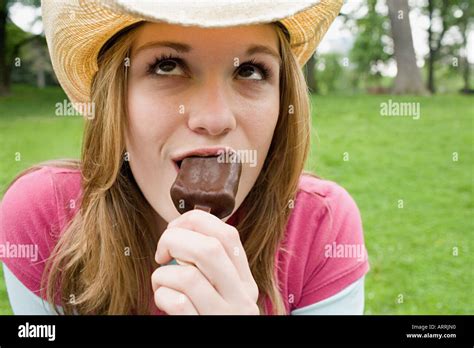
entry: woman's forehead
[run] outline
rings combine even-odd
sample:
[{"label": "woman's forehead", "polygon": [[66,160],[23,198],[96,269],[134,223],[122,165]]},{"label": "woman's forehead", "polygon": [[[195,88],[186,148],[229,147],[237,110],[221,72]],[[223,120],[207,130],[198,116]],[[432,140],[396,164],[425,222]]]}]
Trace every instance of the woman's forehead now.
[{"label": "woman's forehead", "polygon": [[221,28],[205,28],[194,26],[184,26],[165,23],[155,23],[147,22],[139,28],[135,37],[132,47],[132,53],[136,54],[144,48],[152,46],[160,46],[159,43],[163,43],[168,46],[184,53],[191,53],[194,51],[205,51],[213,48],[216,50],[246,50],[249,48],[259,46],[267,47],[271,53],[276,53],[279,57],[279,42],[276,30],[275,25],[271,24],[262,24]]}]

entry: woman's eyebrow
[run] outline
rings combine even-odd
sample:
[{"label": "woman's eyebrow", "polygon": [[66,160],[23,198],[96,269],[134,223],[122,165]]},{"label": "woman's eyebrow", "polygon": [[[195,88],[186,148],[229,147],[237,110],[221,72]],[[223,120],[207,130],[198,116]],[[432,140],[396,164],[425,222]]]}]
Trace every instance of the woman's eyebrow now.
[{"label": "woman's eyebrow", "polygon": [[258,53],[266,54],[271,56],[277,60],[279,65],[281,65],[281,59],[280,55],[271,48],[267,46],[261,45],[251,45],[247,50],[246,55],[249,56]]},{"label": "woman's eyebrow", "polygon": [[182,43],[167,41],[150,41],[152,42],[148,42],[136,49],[135,54],[137,54],[141,51],[146,49],[158,47],[167,47],[176,50],[177,52],[184,53],[190,52],[192,50],[191,46],[186,44]]},{"label": "woman's eyebrow", "polygon": [[[173,49],[180,53],[187,53],[193,50],[190,45],[183,43],[168,41],[152,41],[147,43],[146,43],[136,49],[135,54],[138,54],[140,51],[151,48],[165,47]],[[281,56],[268,46],[255,44],[248,47],[246,54],[248,56],[258,53],[266,54],[271,56],[277,60],[280,66],[281,64]]]}]

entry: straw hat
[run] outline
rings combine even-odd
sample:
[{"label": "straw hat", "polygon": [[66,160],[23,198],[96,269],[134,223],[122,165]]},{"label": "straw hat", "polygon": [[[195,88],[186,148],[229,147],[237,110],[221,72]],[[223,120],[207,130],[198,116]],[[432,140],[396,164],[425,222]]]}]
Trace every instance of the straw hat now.
[{"label": "straw hat", "polygon": [[143,20],[183,25],[191,25],[210,28],[263,23],[280,22],[289,32],[291,48],[302,67],[313,53],[329,26],[338,14],[343,0],[42,0],[42,14],[45,33],[53,67],[59,82],[73,104],[90,102],[90,89],[92,78],[98,69],[97,56],[104,43],[123,28]]}]

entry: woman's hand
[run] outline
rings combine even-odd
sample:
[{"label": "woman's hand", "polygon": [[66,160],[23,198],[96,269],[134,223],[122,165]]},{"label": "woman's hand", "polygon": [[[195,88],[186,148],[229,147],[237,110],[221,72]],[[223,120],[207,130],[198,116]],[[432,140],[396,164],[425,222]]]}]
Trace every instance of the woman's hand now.
[{"label": "woman's hand", "polygon": [[214,216],[201,210],[193,210],[185,213],[170,223],[159,240],[155,259],[161,265],[168,263],[173,257],[190,264],[184,265],[169,265],[160,267],[152,273],[152,285],[154,293],[154,301],[158,308],[169,314],[244,314],[259,315],[259,309],[256,303],[258,298],[258,287],[251,273],[246,255],[237,229]]}]

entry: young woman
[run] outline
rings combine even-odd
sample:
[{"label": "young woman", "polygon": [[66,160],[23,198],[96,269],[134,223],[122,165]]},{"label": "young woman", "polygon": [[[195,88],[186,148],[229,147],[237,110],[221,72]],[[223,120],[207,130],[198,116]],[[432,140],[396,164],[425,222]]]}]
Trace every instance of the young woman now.
[{"label": "young woman", "polygon": [[[15,246],[32,245],[37,257],[3,257],[5,277],[13,311],[18,314],[66,313],[89,314],[363,314],[363,283],[368,267],[359,212],[349,193],[335,183],[302,172],[309,148],[311,118],[308,94],[301,69],[340,9],[341,1],[244,1],[186,2],[186,8],[179,9],[166,2],[129,1],[57,2],[49,0],[42,3],[44,26],[53,65],[61,85],[76,106],[92,103],[94,114],[86,119],[81,160],[42,163],[20,174],[5,193],[1,206],[0,229],[1,243]],[[244,163],[232,216],[221,220],[206,211],[192,210],[180,215],[171,201],[170,188],[179,173],[179,160],[191,155],[214,155],[225,148],[256,153],[255,163]],[[348,255],[347,250],[364,250]],[[186,262],[177,264],[175,258]]]}]

